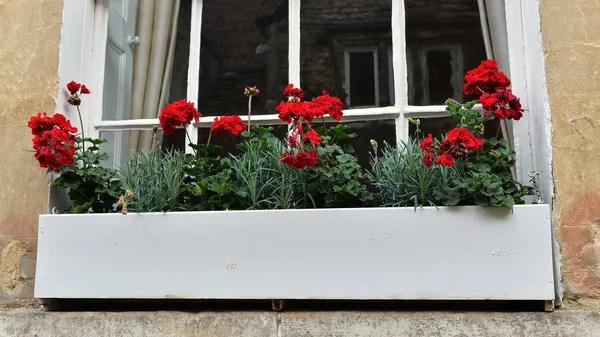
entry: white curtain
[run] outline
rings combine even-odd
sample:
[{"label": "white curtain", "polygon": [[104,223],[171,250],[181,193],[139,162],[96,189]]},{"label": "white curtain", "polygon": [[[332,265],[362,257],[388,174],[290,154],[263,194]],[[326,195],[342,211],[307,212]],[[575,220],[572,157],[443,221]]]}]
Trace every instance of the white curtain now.
[{"label": "white curtain", "polygon": [[[505,0],[478,0],[481,23],[485,45],[487,58],[497,60],[499,65],[499,69],[510,77],[509,57],[505,8]],[[500,124],[502,131],[503,138],[507,141],[510,147],[513,148],[512,133],[512,129],[509,124],[509,120],[500,120]],[[516,172],[514,167],[510,170],[516,180]]]},{"label": "white curtain", "polygon": [[[148,118],[156,118],[167,102],[169,94],[177,32],[177,22],[181,0],[139,0],[137,10],[136,33],[141,39],[140,45],[135,47],[134,54],[133,79],[131,114],[131,118],[135,119]],[[129,140],[129,153],[133,150],[150,149],[153,143],[152,131],[132,131]]]}]

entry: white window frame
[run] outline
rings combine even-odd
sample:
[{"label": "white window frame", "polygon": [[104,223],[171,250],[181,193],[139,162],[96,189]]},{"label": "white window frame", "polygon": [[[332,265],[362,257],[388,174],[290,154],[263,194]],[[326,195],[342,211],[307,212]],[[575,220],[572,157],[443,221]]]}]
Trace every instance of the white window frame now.
[{"label": "white window frame", "polygon": [[353,109],[362,108],[371,108],[380,107],[380,94],[379,79],[378,50],[376,46],[370,46],[368,47],[348,47],[344,49],[344,56],[345,90],[347,95],[346,99],[346,103],[349,107],[351,104],[351,87],[350,64],[350,54],[353,53],[367,52],[371,52],[373,57],[374,85],[374,92],[375,104],[371,106],[357,106]]},{"label": "white window frame", "polygon": [[[394,86],[393,67],[393,57],[392,46],[388,46],[387,48],[386,46],[387,63],[388,85],[388,90],[389,100],[392,106],[393,105],[395,104]],[[410,60],[407,59],[407,64],[410,64]],[[409,76],[409,82],[407,83],[410,83],[410,73]]]},{"label": "white window frame", "polygon": [[[518,181],[528,182],[530,169],[539,172],[539,181],[545,201],[551,201],[552,194],[550,133],[551,131],[549,104],[546,90],[545,73],[539,14],[539,0],[505,0],[510,68],[512,76],[512,89],[520,98],[527,111],[523,119],[512,124],[515,148],[518,158],[516,166]],[[86,133],[91,137],[99,137],[100,131],[147,130],[158,124],[158,119],[148,119],[113,121],[102,121],[102,94],[108,11],[108,0],[64,0],[64,8],[59,70],[60,89],[56,111],[66,114],[71,120],[77,120],[77,116],[67,103],[65,85],[72,79],[88,84],[95,92],[82,107],[82,117]],[[344,122],[389,119],[395,119],[397,140],[408,139],[408,118],[446,117],[445,106],[408,106],[408,76],[406,50],[404,0],[392,0],[392,53],[394,100],[393,106],[344,110]],[[187,100],[196,103],[198,94],[200,45],[203,0],[192,0],[192,13],[189,68],[188,73]],[[300,82],[300,10],[301,0],[289,0],[289,82],[298,86]],[[202,117],[199,122],[187,128],[192,140],[197,139],[198,127],[210,127],[214,117]],[[253,122],[257,124],[277,124],[282,123],[276,114],[253,116]]]}]

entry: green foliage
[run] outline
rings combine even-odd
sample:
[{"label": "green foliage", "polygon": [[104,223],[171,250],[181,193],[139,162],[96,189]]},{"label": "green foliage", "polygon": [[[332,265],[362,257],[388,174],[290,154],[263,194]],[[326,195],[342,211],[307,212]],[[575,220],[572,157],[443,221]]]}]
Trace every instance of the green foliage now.
[{"label": "green foliage", "polygon": [[153,150],[134,153],[130,159],[126,161],[125,166],[122,171],[127,189],[133,192],[134,197],[127,201],[127,205],[128,211],[140,212],[175,211],[180,210],[180,199],[183,187],[184,179],[184,169],[187,159],[183,153],[170,151],[164,151],[157,145]]},{"label": "green foliage", "polygon": [[479,102],[476,100],[472,101],[462,104],[449,98],[446,102],[446,110],[450,116],[457,118],[460,122],[455,126],[459,128],[465,127],[469,129],[476,135],[482,135],[484,131],[483,123],[490,118],[485,118],[482,114],[482,112],[474,109],[475,105]]},{"label": "green foliage", "polygon": [[289,167],[280,161],[281,155],[285,150],[282,142],[271,134],[272,128],[265,128],[256,125],[252,130],[252,135],[244,134],[245,139],[239,146],[242,154],[235,156],[231,155],[230,166],[234,176],[233,187],[241,209],[286,209],[310,207],[311,197],[305,189],[305,185],[307,177],[304,171]]},{"label": "green foliage", "polygon": [[[100,166],[100,161],[108,159],[107,153],[99,153],[99,145],[107,141],[87,138],[83,139],[78,138],[76,152],[74,156],[76,165],[62,166],[60,175],[52,185],[61,190],[69,189],[68,195],[72,203],[70,211],[73,213],[108,213],[117,211],[116,202],[123,193],[122,183],[116,170],[107,168]],[[83,141],[91,145],[83,150]]]},{"label": "green foliage", "polygon": [[242,141],[238,146],[241,153],[224,158],[217,157],[218,147],[202,145],[196,147],[198,155],[186,169],[188,176],[186,197],[188,209],[296,209],[303,208],[368,206],[373,199],[372,193],[366,187],[367,179],[351,148],[344,148],[332,142],[355,137],[346,126],[337,125],[324,130],[322,144],[317,149],[319,159],[315,167],[302,169],[293,168],[281,162],[281,156],[285,149],[285,144],[271,134],[273,129],[254,125],[251,132],[242,133]]},{"label": "green foliage", "polygon": [[426,167],[422,162],[423,153],[419,147],[419,140],[412,139],[407,142],[400,143],[398,147],[394,148],[386,144],[382,150],[383,155],[378,158],[375,152],[372,156],[372,170],[369,175],[377,189],[376,198],[378,206],[399,207],[412,206],[416,207],[427,206],[435,206],[438,202],[435,193],[436,189],[447,186],[456,176],[455,170],[450,167],[434,165],[430,168]]},{"label": "green foliage", "polygon": [[231,182],[232,178],[232,172],[230,168],[229,158],[221,158],[218,154],[220,147],[208,144],[200,144],[192,146],[197,152],[197,156],[187,156],[184,168],[185,177],[184,182],[185,187],[182,193],[182,209],[191,211],[214,210],[223,210],[232,208],[235,200],[235,195],[233,191]]},{"label": "green foliage", "polygon": [[509,148],[506,140],[484,140],[484,145],[467,161],[458,161],[456,166],[460,175],[447,186],[440,186],[435,190],[436,198],[440,199],[445,205],[453,206],[459,204],[468,205],[512,207],[516,204],[524,204],[523,196],[531,194],[531,188],[520,184],[513,180],[510,171],[515,162],[515,151]]},{"label": "green foliage", "polygon": [[308,175],[308,183],[307,190],[318,206],[331,208],[338,207],[369,207],[373,200],[373,194],[367,187],[368,177],[359,163],[353,149],[349,146],[339,146],[336,142],[356,137],[346,125],[337,124],[327,128],[319,128],[318,131],[322,136],[321,146],[317,148],[318,161],[316,166],[305,170]]}]

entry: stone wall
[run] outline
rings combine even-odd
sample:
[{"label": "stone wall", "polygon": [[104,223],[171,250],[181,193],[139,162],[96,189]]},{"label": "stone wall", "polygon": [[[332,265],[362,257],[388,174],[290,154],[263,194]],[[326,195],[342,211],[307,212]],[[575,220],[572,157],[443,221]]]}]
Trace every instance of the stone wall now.
[{"label": "stone wall", "polygon": [[31,135],[27,125],[30,116],[40,111],[53,112],[58,91],[57,80],[63,0],[46,0],[42,1],[0,1],[0,10],[0,83],[0,251],[0,299],[32,298],[33,283],[37,241],[37,222],[38,214],[47,212],[48,198],[48,177],[34,159],[31,150]]},{"label": "stone wall", "polygon": [[579,304],[600,306],[600,288],[600,160],[598,156],[600,149],[600,46],[600,36],[597,31],[600,21],[600,7],[597,2],[586,0],[541,0],[540,7],[543,39],[545,50],[548,92],[551,106],[552,122],[553,175],[555,184],[554,223],[562,252],[563,279],[566,289],[566,300],[578,300]]}]

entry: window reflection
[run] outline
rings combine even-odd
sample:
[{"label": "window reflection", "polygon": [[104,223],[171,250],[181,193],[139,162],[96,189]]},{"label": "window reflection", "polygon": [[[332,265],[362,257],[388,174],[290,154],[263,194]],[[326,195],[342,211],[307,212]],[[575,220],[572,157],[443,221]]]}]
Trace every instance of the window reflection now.
[{"label": "window reflection", "polygon": [[478,66],[481,61],[487,58],[482,32],[477,0],[405,0],[408,79],[409,79],[409,105],[442,105],[447,98],[462,99],[462,85],[465,71]]},{"label": "window reflection", "polygon": [[320,94],[323,89],[345,101],[346,108],[373,106],[387,106],[393,104],[389,77],[391,73],[391,39],[391,0],[340,0],[336,1],[312,0],[303,0],[301,6],[301,85],[305,90],[308,99]]},{"label": "window reflection", "polygon": [[257,86],[261,91],[261,95],[253,99],[253,114],[276,113],[274,109],[282,97],[281,93],[288,82],[288,12],[287,1],[273,0],[242,1],[234,0],[211,0],[203,2],[203,11],[201,36],[202,40],[200,63],[200,84],[198,96],[199,110],[206,116],[245,114],[247,110],[247,98],[243,96],[245,86]]}]

